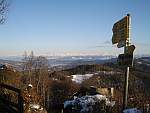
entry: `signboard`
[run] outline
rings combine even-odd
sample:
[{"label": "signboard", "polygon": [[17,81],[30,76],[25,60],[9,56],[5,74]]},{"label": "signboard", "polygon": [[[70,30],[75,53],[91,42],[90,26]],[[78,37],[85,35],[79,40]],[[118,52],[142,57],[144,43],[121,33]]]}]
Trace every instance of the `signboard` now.
[{"label": "signboard", "polygon": [[133,54],[120,54],[118,57],[118,64],[121,66],[131,66],[132,68],[133,62]]},{"label": "signboard", "polygon": [[113,27],[112,32],[113,30],[112,43],[114,44],[119,43],[118,47],[124,47],[125,45],[125,41],[126,43],[127,38],[129,38],[129,17],[127,16],[125,17],[119,21],[114,24]]}]

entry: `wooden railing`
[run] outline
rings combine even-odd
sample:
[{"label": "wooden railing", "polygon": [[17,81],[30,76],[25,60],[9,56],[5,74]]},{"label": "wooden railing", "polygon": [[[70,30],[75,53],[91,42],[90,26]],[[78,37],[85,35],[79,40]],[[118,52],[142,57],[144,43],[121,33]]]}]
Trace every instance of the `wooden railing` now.
[{"label": "wooden railing", "polygon": [[4,103],[2,104],[6,105],[6,109],[7,108],[9,112],[16,113],[23,113],[23,108],[24,110],[23,105],[23,98],[21,92],[21,90],[12,86],[5,84],[0,84],[0,90],[5,89],[13,91],[16,93],[17,93],[18,98],[17,96],[18,103],[12,102],[6,98],[4,98],[4,97],[0,95],[0,100]]}]

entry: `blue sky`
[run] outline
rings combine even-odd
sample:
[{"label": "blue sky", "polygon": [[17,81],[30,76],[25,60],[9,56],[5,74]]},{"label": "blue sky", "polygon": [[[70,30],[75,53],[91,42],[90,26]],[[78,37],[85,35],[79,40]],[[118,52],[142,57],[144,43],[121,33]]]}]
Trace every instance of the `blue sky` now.
[{"label": "blue sky", "polygon": [[11,0],[11,3],[5,24],[0,25],[0,56],[22,55],[25,50],[29,51],[33,50],[37,55],[76,55],[87,54],[91,55],[98,54],[108,54],[115,55],[119,53],[123,52],[123,50],[116,47],[112,46],[111,42],[112,34],[112,27],[114,23],[124,17],[128,13],[130,13],[132,17],[132,30],[131,35],[132,41],[136,46],[135,54],[150,54],[150,37],[150,20],[150,1],[148,0]]}]

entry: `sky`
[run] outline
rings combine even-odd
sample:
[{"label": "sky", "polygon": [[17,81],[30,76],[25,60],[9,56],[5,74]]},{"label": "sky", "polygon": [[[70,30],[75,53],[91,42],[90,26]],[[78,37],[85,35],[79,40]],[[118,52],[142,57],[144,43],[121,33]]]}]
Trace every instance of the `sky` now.
[{"label": "sky", "polygon": [[45,55],[49,56],[54,55],[115,55],[123,52],[123,48],[119,49],[111,43],[112,33],[112,28],[114,23],[121,19],[129,13],[131,14],[131,34],[132,44],[135,44],[136,47],[135,54],[146,54],[150,55],[150,37],[150,20],[150,1],[148,0],[11,0],[8,12],[6,16],[6,20],[4,24],[0,25],[0,56],[9,56],[22,55],[26,50],[28,53],[33,50],[36,55]]}]

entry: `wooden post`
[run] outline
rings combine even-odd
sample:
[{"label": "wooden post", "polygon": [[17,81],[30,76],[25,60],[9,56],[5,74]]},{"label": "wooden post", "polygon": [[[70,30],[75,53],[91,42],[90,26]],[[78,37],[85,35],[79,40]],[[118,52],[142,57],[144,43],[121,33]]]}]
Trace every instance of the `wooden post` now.
[{"label": "wooden post", "polygon": [[[129,72],[129,66],[126,66],[125,69],[125,77],[124,90],[123,103],[123,110],[127,108],[127,104],[128,92],[128,86]],[[128,37],[127,37],[124,49],[124,54],[128,53],[127,52],[127,47],[130,46],[130,16],[131,15],[127,14],[128,20],[128,32],[127,30],[128,34]]]}]

